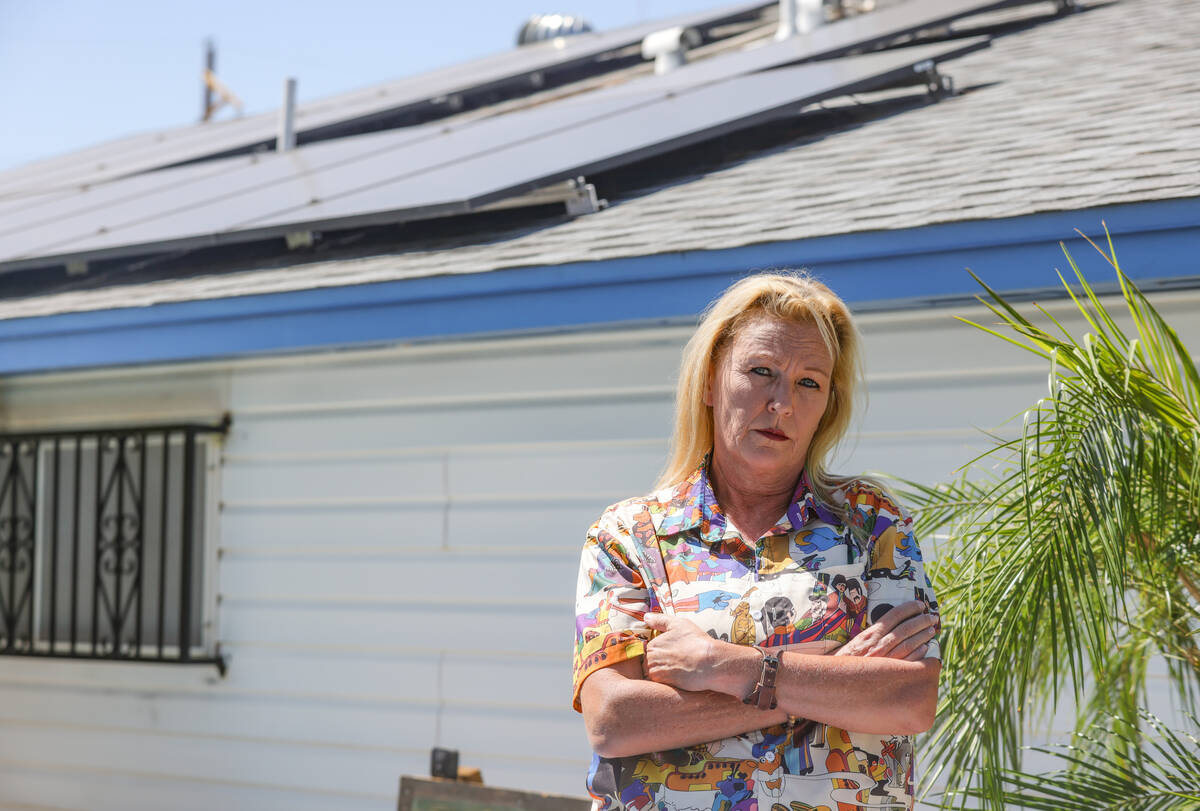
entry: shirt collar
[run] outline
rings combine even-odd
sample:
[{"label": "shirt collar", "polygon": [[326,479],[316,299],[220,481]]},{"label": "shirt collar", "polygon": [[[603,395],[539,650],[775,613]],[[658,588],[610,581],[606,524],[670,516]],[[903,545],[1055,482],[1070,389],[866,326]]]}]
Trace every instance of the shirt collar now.
[{"label": "shirt collar", "polygon": [[[660,499],[662,510],[651,516],[658,536],[668,536],[699,528],[702,541],[711,544],[719,542],[724,536],[728,521],[716,499],[708,472],[708,457],[687,479],[669,491],[666,500]],[[818,513],[818,502],[809,482],[807,470],[803,470],[783,519],[767,534],[798,530],[810,521],[821,518]]]}]

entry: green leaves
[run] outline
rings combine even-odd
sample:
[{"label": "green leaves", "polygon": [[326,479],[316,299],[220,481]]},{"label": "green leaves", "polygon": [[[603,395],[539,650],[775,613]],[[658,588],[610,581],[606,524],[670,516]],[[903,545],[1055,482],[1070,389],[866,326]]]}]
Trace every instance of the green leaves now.
[{"label": "green leaves", "polygon": [[[1104,738],[1086,734],[1078,735],[1078,746],[1032,749],[1056,757],[1063,765],[1063,769],[1044,775],[1031,776],[1012,770],[1005,772],[1002,796],[1005,806],[1055,811],[1096,811],[1100,809],[1146,810],[1200,808],[1200,743],[1194,735],[1170,730],[1151,714],[1143,713],[1139,717],[1150,726],[1154,734],[1147,734],[1125,719],[1111,717],[1111,734]],[[1145,755],[1131,761],[1126,754],[1131,751],[1142,751]],[[969,795],[978,797],[980,793],[972,791]]]},{"label": "green leaves", "polygon": [[906,496],[918,507],[918,524],[949,534],[950,544],[932,570],[943,611],[945,667],[938,721],[926,745],[926,761],[945,782],[944,806],[973,805],[1002,809],[1045,788],[1055,804],[1028,805],[1034,808],[1111,807],[1069,804],[1060,780],[1020,773],[1022,744],[1032,725],[1070,695],[1076,708],[1076,728],[1096,745],[1066,758],[1066,770],[1073,774],[1091,761],[1130,770],[1149,769],[1140,735],[1146,669],[1154,656],[1164,657],[1181,706],[1195,713],[1200,674],[1200,442],[1200,373],[1177,335],[1118,266],[1110,240],[1107,252],[1096,246],[1117,277],[1121,307],[1112,311],[1067,254],[1075,284],[1062,283],[1087,331],[1078,337],[1040,306],[1027,316],[980,280],[995,325],[973,325],[1045,360],[1049,378],[1048,395],[1026,410],[1021,439],[998,443],[954,481],[935,488],[911,486]]}]

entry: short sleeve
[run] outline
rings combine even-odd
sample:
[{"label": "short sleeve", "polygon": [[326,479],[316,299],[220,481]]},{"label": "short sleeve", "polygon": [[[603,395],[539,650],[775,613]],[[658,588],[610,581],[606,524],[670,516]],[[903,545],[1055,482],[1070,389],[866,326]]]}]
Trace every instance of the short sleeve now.
[{"label": "short sleeve", "polygon": [[[852,502],[854,521],[867,530],[869,562],[866,576],[869,623],[873,623],[895,605],[915,599],[924,602],[931,613],[938,614],[938,605],[931,582],[926,574],[922,554],[913,530],[913,520],[892,499],[875,488],[866,487],[859,490]],[[940,647],[936,635],[928,644],[927,658],[941,659]]]},{"label": "short sleeve", "polygon": [[632,538],[616,519],[613,507],[588,531],[581,557],[577,590],[575,647],[573,669],[573,707],[581,712],[580,694],[583,681],[595,671],[644,654],[644,644],[650,633],[642,619],[651,606],[650,593],[631,548]]}]

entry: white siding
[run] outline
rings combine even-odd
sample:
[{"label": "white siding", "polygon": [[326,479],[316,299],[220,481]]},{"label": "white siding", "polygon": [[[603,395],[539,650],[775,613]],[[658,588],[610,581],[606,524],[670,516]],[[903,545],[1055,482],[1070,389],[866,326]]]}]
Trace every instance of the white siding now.
[{"label": "white siding", "polygon": [[[664,457],[675,365],[687,331],[675,328],[416,346],[175,367],[11,378],[0,383],[0,429],[234,417],[221,464],[216,631],[231,666],[224,680],[213,669],[0,659],[0,806],[93,809],[287,808],[384,809],[394,807],[399,775],[426,772],[431,745],[459,748],[463,764],[480,766],[488,783],[579,795],[589,755],[580,720],[569,707],[573,591],[582,532],[606,504],[649,488]],[[987,445],[977,429],[998,427],[1043,393],[1045,372],[1034,359],[956,322],[944,311],[863,315],[871,393],[869,410],[842,470],[881,469],[915,479],[937,481]],[[1192,346],[1200,346],[1196,293],[1174,293],[1158,300]]]}]

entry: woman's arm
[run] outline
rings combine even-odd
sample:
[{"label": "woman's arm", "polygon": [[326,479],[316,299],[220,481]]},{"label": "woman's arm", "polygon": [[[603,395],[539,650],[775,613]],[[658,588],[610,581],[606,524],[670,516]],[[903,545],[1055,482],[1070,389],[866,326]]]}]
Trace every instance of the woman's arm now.
[{"label": "woman's arm", "polygon": [[[781,655],[776,685],[777,701],[790,714],[854,731],[887,734],[912,734],[933,726],[940,661],[919,659],[937,627],[937,620],[920,601],[909,601],[895,608],[852,640],[844,656],[809,655],[789,652]],[[762,655],[755,649],[714,640],[686,618],[647,614],[647,624],[659,633],[646,646],[646,678],[687,690],[709,690],[741,699],[752,690],[762,670]]]},{"label": "woman's arm", "polygon": [[[880,734],[914,734],[929,729],[933,723],[937,700],[937,687],[941,664],[937,659],[912,660],[853,656],[816,656],[789,652],[781,655],[776,684],[776,696],[780,707],[790,714],[853,731]],[[762,656],[754,649],[732,652],[712,671],[709,689],[731,696],[744,696],[754,688],[762,669]],[[678,618],[671,618],[672,623],[689,622]]]},{"label": "woman's arm", "polygon": [[896,607],[831,657],[784,653],[777,682],[778,709],[766,712],[744,705],[741,699],[751,691],[761,672],[762,655],[756,649],[714,640],[687,619],[648,614],[646,623],[660,633],[648,643],[643,672],[641,658],[593,673],[583,684],[581,697],[585,722],[593,748],[604,757],[619,757],[706,742],[784,722],[789,714],[857,731],[898,734],[922,731],[932,724],[940,662],[921,660],[935,624],[922,603],[915,601]]},{"label": "woman's arm", "polygon": [[788,715],[784,710],[762,711],[744,704],[739,698],[708,690],[692,691],[644,679],[641,657],[604,668],[591,674],[582,686],[581,701],[586,730],[593,750],[603,757],[621,757],[694,745],[744,733],[786,721]]}]

